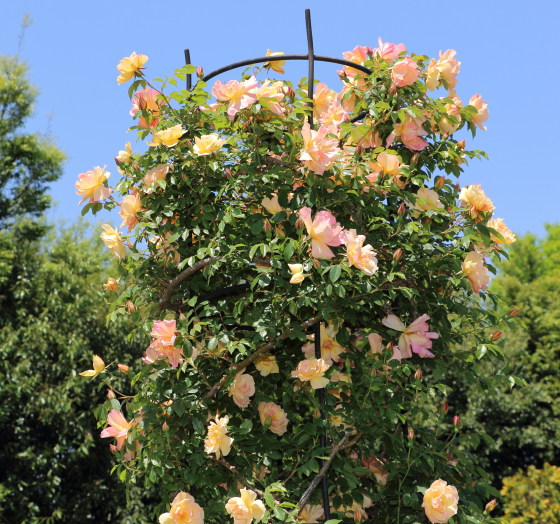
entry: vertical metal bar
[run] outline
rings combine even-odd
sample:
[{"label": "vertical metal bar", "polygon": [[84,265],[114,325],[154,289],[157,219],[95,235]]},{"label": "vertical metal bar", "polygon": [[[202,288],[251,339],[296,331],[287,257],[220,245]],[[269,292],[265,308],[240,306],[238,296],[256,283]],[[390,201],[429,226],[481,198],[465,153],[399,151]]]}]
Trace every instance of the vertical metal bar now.
[{"label": "vertical metal bar", "polygon": [[[325,521],[330,520],[330,508],[328,490],[327,474],[325,474],[321,480],[322,493]],[[314,326],[315,344],[315,355],[317,359],[322,358],[321,345],[321,323],[317,322]],[[319,401],[321,406],[320,410],[321,420],[324,421],[326,420],[324,405],[325,407],[325,392],[324,388],[318,389]],[[322,448],[326,448],[326,427],[320,437],[320,444]],[[325,460],[319,459],[319,467],[322,468]]]},{"label": "vertical metal bar", "polygon": [[[186,89],[190,91],[192,87],[192,75],[187,73],[186,78]],[[191,65],[190,50],[185,48],[184,52],[185,60],[186,65]]]},{"label": "vertical metal bar", "polygon": [[[311,101],[309,104],[312,109],[313,107],[314,77],[314,51],[312,31],[310,9],[306,9],[305,12],[306,25],[306,29],[308,45],[308,97]],[[308,116],[308,122],[312,130],[314,128],[313,117],[313,112]]]}]

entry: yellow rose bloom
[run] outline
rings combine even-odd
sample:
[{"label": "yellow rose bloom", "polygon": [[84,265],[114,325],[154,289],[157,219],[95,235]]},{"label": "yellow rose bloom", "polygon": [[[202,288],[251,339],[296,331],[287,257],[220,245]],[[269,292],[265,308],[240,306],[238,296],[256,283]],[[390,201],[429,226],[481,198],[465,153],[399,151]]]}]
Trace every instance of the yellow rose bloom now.
[{"label": "yellow rose bloom", "polygon": [[117,70],[121,73],[117,78],[117,82],[121,84],[129,80],[138,72],[143,68],[144,64],[148,61],[148,56],[140,54],[138,56],[134,51],[130,56],[122,59],[117,66]]},{"label": "yellow rose bloom", "polygon": [[155,132],[153,136],[153,141],[147,144],[152,147],[157,147],[163,144],[167,147],[172,147],[176,145],[179,141],[184,132],[181,125],[179,123],[178,125],[162,130]]}]

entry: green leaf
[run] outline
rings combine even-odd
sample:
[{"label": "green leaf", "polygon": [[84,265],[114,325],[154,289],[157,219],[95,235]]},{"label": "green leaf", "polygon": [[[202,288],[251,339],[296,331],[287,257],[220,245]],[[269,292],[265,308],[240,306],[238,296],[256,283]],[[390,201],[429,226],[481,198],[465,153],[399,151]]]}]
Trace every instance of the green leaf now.
[{"label": "green leaf", "polygon": [[334,283],[339,279],[342,271],[340,266],[336,265],[331,267],[333,268],[330,271],[330,280],[333,284]]}]

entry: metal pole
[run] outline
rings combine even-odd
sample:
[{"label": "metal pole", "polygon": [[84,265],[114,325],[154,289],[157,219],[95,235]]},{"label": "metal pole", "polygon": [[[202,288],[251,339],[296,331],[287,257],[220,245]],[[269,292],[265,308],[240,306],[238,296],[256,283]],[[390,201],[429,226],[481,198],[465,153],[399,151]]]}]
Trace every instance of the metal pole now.
[{"label": "metal pole", "polygon": [[[306,8],[305,12],[306,28],[308,47],[308,97],[311,101],[308,105],[313,109],[314,80],[314,51],[310,10]],[[314,128],[313,117],[313,110],[308,117],[308,122],[312,130]]]},{"label": "metal pole", "polygon": [[[185,60],[186,65],[191,65],[190,50],[185,48],[184,52]],[[186,79],[186,89],[190,91],[192,87],[192,76],[191,74],[187,74]]]}]

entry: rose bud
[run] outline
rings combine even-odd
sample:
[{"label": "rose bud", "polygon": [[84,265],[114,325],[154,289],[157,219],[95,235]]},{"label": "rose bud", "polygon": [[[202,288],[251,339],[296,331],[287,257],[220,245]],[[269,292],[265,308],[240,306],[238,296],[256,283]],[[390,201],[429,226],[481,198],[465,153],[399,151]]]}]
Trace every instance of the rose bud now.
[{"label": "rose bud", "polygon": [[404,216],[406,213],[406,206],[404,202],[400,204],[398,208],[397,213],[400,216]]},{"label": "rose bud", "polygon": [[447,401],[446,400],[443,404],[441,409],[444,414],[447,414],[449,410],[449,406]]},{"label": "rose bud", "polygon": [[491,512],[494,510],[498,503],[496,499],[494,499],[492,500],[486,504],[485,509],[486,511]]},{"label": "rose bud", "polygon": [[435,181],[434,187],[439,190],[440,190],[444,187],[446,180],[444,176],[440,176],[436,178]]},{"label": "rose bud", "polygon": [[361,154],[363,149],[361,145],[357,145],[355,150],[355,154],[358,155],[360,155]]},{"label": "rose bud", "polygon": [[515,309],[511,310],[508,314],[509,316],[513,316],[512,317],[517,315],[520,311],[520,309]]},{"label": "rose bud", "polygon": [[494,331],[491,335],[490,333],[490,340],[495,341],[499,339],[502,336],[503,332],[504,331],[499,331],[495,332]]},{"label": "rose bud", "polygon": [[423,374],[421,368],[418,368],[415,373],[414,376],[415,379],[420,381],[423,378]]},{"label": "rose bud", "polygon": [[114,156],[115,164],[116,162],[117,166],[120,166],[122,162],[122,161],[117,155],[115,158]]},{"label": "rose bud", "polygon": [[295,226],[298,231],[299,231],[305,228],[305,225],[302,219],[300,218],[298,218],[295,223]]},{"label": "rose bud", "polygon": [[315,269],[320,269],[322,267],[320,261],[317,259],[313,259],[313,265]]},{"label": "rose bud", "polygon": [[110,452],[113,453],[113,454],[117,452],[117,448],[116,445],[110,444]]},{"label": "rose bud", "polygon": [[162,430],[167,431],[169,430],[169,426],[168,426],[167,422],[164,422],[162,426]]},{"label": "rose bud", "polygon": [[133,302],[129,300],[126,305],[126,309],[128,314],[131,314],[135,312],[137,308],[136,307]]},{"label": "rose bud", "polygon": [[198,78],[200,78],[204,77],[204,70],[202,66],[198,66],[196,70],[196,74]]},{"label": "rose bud", "polygon": [[139,171],[140,167],[137,163],[133,163],[133,169],[137,171],[138,169]]},{"label": "rose bud", "polygon": [[267,233],[271,232],[272,230],[272,226],[269,220],[267,219],[265,219],[264,222],[263,230]]},{"label": "rose bud", "polygon": [[453,425],[458,428],[458,426],[459,428],[461,423],[460,421],[460,417],[457,415],[455,415],[453,419]]},{"label": "rose bud", "polygon": [[411,427],[408,432],[408,439],[409,441],[413,441],[415,438],[415,433],[413,429]]},{"label": "rose bud", "polygon": [[411,164],[416,164],[418,161],[419,157],[419,153],[417,152],[412,156],[411,160]]},{"label": "rose bud", "polygon": [[466,141],[464,140],[460,140],[462,141],[457,142],[457,148],[464,150],[466,146]]},{"label": "rose bud", "polygon": [[401,260],[402,256],[403,253],[402,248],[398,248],[393,254],[393,260],[397,262]]},{"label": "rose bud", "polygon": [[107,398],[111,400],[116,398],[115,393],[114,394],[113,390],[109,389],[107,393]]},{"label": "rose bud", "polygon": [[279,224],[275,226],[275,228],[276,236],[281,239],[285,238],[286,235],[283,226],[280,224]]},{"label": "rose bud", "polygon": [[122,364],[117,364],[118,368],[122,373],[127,374],[129,373],[130,369],[130,367],[126,365]]}]

